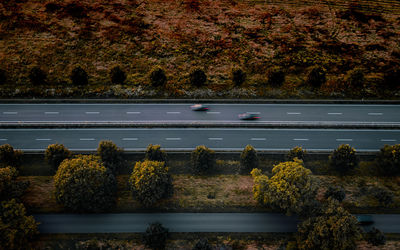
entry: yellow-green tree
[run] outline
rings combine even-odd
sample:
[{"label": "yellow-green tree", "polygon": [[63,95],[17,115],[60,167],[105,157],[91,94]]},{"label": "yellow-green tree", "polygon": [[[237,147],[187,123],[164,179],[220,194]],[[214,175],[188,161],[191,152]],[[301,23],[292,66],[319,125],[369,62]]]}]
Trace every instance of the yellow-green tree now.
[{"label": "yellow-green tree", "polygon": [[2,201],[0,205],[0,249],[29,249],[28,244],[31,239],[38,233],[37,226],[38,225],[32,216],[27,216],[25,206],[21,203],[17,203],[15,199],[6,201]]},{"label": "yellow-green tree", "polygon": [[293,213],[298,214],[302,212],[303,208],[313,201],[315,198],[317,188],[315,180],[311,175],[311,171],[303,166],[301,161],[295,160],[296,161],[283,162],[274,166],[272,172],[273,176],[269,178],[261,173],[260,169],[254,169],[251,173],[253,177],[254,181],[253,191],[254,197],[260,204],[285,211],[288,215]]},{"label": "yellow-green tree", "polygon": [[92,212],[97,212],[106,210],[112,207],[115,202],[116,190],[116,180],[113,174],[103,166],[99,157],[91,155],[82,155],[75,158],[64,160],[60,165],[54,177],[55,193],[56,200],[70,210],[81,212],[85,211]]},{"label": "yellow-green tree", "polygon": [[358,166],[359,160],[356,154],[356,150],[352,147],[347,144],[343,144],[333,151],[333,152],[329,157],[329,163],[331,168],[336,170],[338,173],[343,175],[354,169],[354,168]]},{"label": "yellow-green tree", "polygon": [[62,144],[55,143],[57,144],[52,144],[48,146],[45,152],[45,159],[48,164],[55,170],[57,170],[60,163],[64,160],[68,158],[71,158],[72,154],[70,150],[69,150]]},{"label": "yellow-green tree", "polygon": [[247,145],[242,152],[240,158],[240,165],[239,172],[242,174],[247,174],[253,169],[258,167],[259,161],[256,150],[251,145]]},{"label": "yellow-green tree", "polygon": [[400,174],[400,144],[396,144],[398,145],[384,145],[384,147],[380,149],[377,159],[378,172],[383,175],[387,176],[391,176]]},{"label": "yellow-green tree", "polygon": [[355,249],[356,245],[356,241],[361,237],[356,218],[340,206],[339,202],[334,199],[329,198],[327,203],[322,210],[322,214],[309,218],[300,224],[298,226],[298,232],[296,237],[297,243],[299,249],[319,249],[323,250],[340,249]]},{"label": "yellow-green tree", "polygon": [[164,162],[150,161],[145,161],[141,162],[137,162],[130,177],[129,182],[133,197],[139,201],[142,204],[146,206],[150,206],[161,199],[170,197],[173,193],[173,188],[172,179]]},{"label": "yellow-green tree", "polygon": [[14,149],[11,145],[7,144],[5,144],[0,146],[0,167],[6,167],[10,166],[15,167],[19,167],[21,163],[22,151],[18,150],[14,150]]}]

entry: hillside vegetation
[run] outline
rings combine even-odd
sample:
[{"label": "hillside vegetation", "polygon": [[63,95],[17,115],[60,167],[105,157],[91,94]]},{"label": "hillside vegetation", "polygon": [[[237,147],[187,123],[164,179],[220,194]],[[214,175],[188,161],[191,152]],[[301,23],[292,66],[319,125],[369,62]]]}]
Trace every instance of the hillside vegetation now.
[{"label": "hillside vegetation", "polygon": [[[0,2],[0,97],[108,97],[131,98],[163,97],[172,98],[230,98],[234,97],[247,98],[395,98],[399,98],[400,32],[400,2],[392,0],[374,1],[367,0],[353,1],[307,1],[285,0],[252,1],[232,0],[113,0],[12,0]],[[78,66],[85,70],[90,82],[81,86],[74,85],[70,78],[71,72]],[[195,69],[203,70],[207,78],[205,84],[193,85],[188,74]],[[123,84],[111,84],[110,72],[117,65],[126,75],[126,80],[122,77]],[[155,67],[165,72],[166,80],[155,86],[149,75]],[[235,84],[230,73],[239,67],[245,74],[245,80]],[[311,81],[308,75],[316,65],[322,67],[314,77]],[[36,66],[43,71],[44,76],[37,69],[31,70]]]}]

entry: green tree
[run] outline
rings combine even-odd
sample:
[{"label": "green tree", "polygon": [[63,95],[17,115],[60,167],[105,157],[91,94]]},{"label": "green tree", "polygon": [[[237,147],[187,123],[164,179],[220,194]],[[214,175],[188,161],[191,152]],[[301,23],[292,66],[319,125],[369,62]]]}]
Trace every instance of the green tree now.
[{"label": "green tree", "polygon": [[376,163],[378,167],[378,171],[381,175],[388,176],[399,175],[400,173],[400,144],[397,144],[392,146],[390,145],[384,145],[384,147],[380,149],[380,151],[377,157],[377,159]]},{"label": "green tree", "polygon": [[298,225],[298,232],[296,236],[298,248],[301,249],[319,249],[323,250],[340,249],[356,249],[356,242],[361,236],[359,228],[357,224],[357,219],[343,208],[340,206],[339,202],[333,199],[328,199],[327,203],[324,207],[321,214],[307,219]]},{"label": "green tree", "polygon": [[159,145],[155,145],[149,144],[146,150],[145,156],[145,160],[154,161],[166,162],[167,160],[167,155],[164,150],[161,150],[161,146]]},{"label": "green tree", "polygon": [[203,145],[199,146],[197,146],[195,150],[191,152],[191,160],[193,172],[196,174],[204,174],[209,173],[212,169],[214,165],[215,161],[215,151],[212,150]]},{"label": "green tree", "polygon": [[7,144],[3,144],[5,145],[0,146],[0,167],[5,167],[10,166],[15,167],[19,167],[21,164],[22,151],[18,150],[14,150],[14,149],[11,145]]},{"label": "green tree", "polygon": [[32,216],[27,216],[25,206],[21,203],[17,203],[15,199],[6,201],[2,201],[0,205],[0,249],[29,249],[29,242],[34,236],[38,234],[37,226],[38,225]]},{"label": "green tree", "polygon": [[303,161],[305,160],[306,152],[306,150],[303,150],[302,147],[296,146],[290,150],[286,156],[286,159],[289,161],[293,161],[295,157],[296,158]]},{"label": "green tree", "polygon": [[313,178],[309,169],[303,167],[301,161],[297,160],[289,162],[283,162],[275,165],[272,171],[273,176],[270,178],[261,174],[261,170],[257,169],[253,169],[251,173],[254,180],[253,193],[254,197],[260,204],[285,211],[289,215],[293,213],[297,214],[301,213],[303,209],[315,199],[317,188],[315,179]]},{"label": "green tree", "polygon": [[142,162],[137,162],[130,177],[129,182],[130,188],[132,192],[133,197],[136,199],[142,204],[147,207],[152,205],[158,201],[165,198],[171,197],[173,193],[173,189],[172,178],[164,162],[150,161],[144,161]]},{"label": "green tree", "polygon": [[195,69],[192,69],[189,75],[189,81],[192,86],[199,87],[203,86],[206,82],[207,81],[207,77],[205,73],[202,69],[198,68],[193,68]]},{"label": "green tree", "polygon": [[325,199],[328,199],[330,197],[337,200],[337,201],[341,202],[345,199],[346,195],[344,189],[342,187],[330,186],[329,186],[324,195]]},{"label": "green tree", "polygon": [[165,249],[166,241],[168,237],[169,231],[167,228],[163,227],[161,223],[157,222],[155,222],[150,224],[146,230],[146,231],[143,236],[143,239],[146,246],[152,249],[156,250],[160,250]]},{"label": "green tree", "polygon": [[346,73],[345,80],[351,88],[356,89],[361,89],[364,87],[365,79],[364,74],[364,70],[360,68],[354,68]]},{"label": "green tree", "polygon": [[149,77],[151,82],[152,86],[157,87],[163,86],[166,84],[167,80],[167,78],[163,69],[159,67],[154,67],[151,72]]},{"label": "green tree", "polygon": [[55,143],[57,144],[52,144],[48,146],[45,152],[45,159],[48,164],[55,170],[57,170],[60,163],[64,160],[72,157],[72,153],[62,144],[61,144]]},{"label": "green tree", "polygon": [[124,83],[126,79],[126,73],[118,66],[116,66],[111,69],[110,74],[111,83],[114,84],[124,84]]},{"label": "green tree", "polygon": [[30,69],[29,76],[28,76],[30,80],[31,84],[36,85],[42,84],[46,83],[46,73],[41,69],[38,66],[34,66],[34,67]]},{"label": "green tree", "polygon": [[281,67],[276,66],[271,68],[267,71],[267,75],[268,79],[267,83],[269,86],[278,87],[279,87],[284,83],[285,79],[285,74]]},{"label": "green tree", "polygon": [[314,88],[320,88],[326,81],[326,74],[324,69],[320,66],[314,66],[310,68],[307,75],[306,83],[313,87]]},{"label": "green tree", "polygon": [[246,73],[240,68],[233,68],[231,72],[231,76],[232,82],[233,82],[235,86],[240,86],[245,82],[246,78]]},{"label": "green tree", "polygon": [[329,157],[329,163],[331,168],[336,170],[339,173],[343,175],[346,174],[358,166],[359,160],[356,154],[356,150],[348,145],[349,144],[343,144],[333,151],[333,152]]},{"label": "green tree", "polygon": [[74,85],[87,85],[88,83],[88,75],[84,69],[79,66],[76,66],[72,71],[70,77],[71,80]]},{"label": "green tree", "polygon": [[17,179],[18,175],[18,171],[13,167],[7,167],[3,168],[0,168],[0,200],[8,200],[14,198],[19,199],[25,192],[29,185],[29,181],[18,181]]},{"label": "green tree", "polygon": [[55,193],[56,200],[67,208],[73,211],[82,212],[86,211],[91,212],[98,212],[106,210],[112,207],[115,202],[117,183],[115,178],[111,171],[105,168],[98,157],[91,155],[82,155],[75,158],[64,160],[60,165],[54,177]]},{"label": "green tree", "polygon": [[259,160],[257,154],[256,150],[250,145],[247,145],[242,152],[240,158],[240,165],[239,172],[242,174],[247,174],[253,169],[258,167]]},{"label": "green tree", "polygon": [[120,169],[123,168],[124,164],[123,153],[123,149],[118,147],[111,141],[101,141],[98,146],[97,151],[97,153],[106,168],[110,169],[113,174],[117,174]]},{"label": "green tree", "polygon": [[372,244],[374,246],[385,245],[386,241],[386,238],[383,232],[378,229],[374,227],[373,226],[372,230],[366,233],[365,238],[366,239],[368,243]]}]

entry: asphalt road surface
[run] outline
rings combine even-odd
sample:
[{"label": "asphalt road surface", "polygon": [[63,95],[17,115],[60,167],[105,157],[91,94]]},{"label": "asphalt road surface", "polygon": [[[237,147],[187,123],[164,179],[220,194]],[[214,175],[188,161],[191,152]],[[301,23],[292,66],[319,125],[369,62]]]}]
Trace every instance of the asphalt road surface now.
[{"label": "asphalt road surface", "polygon": [[256,113],[261,118],[253,123],[310,123],[350,124],[354,123],[369,124],[393,124],[400,125],[400,105],[365,105],[337,104],[210,104],[208,112],[195,112],[190,110],[190,104],[0,104],[0,124],[21,123],[21,122],[33,124],[54,123],[54,124],[97,123],[177,123],[181,124],[197,122],[204,123],[228,124],[235,123],[249,123],[249,121],[242,121],[238,120],[238,114],[245,112]]},{"label": "asphalt road surface", "polygon": [[90,151],[95,150],[101,140],[111,140],[119,146],[128,151],[144,150],[150,144],[159,144],[166,150],[191,150],[201,144],[216,150],[241,150],[249,143],[259,150],[287,150],[299,145],[307,150],[328,151],[335,149],[341,144],[348,144],[354,147],[359,151],[377,151],[385,144],[396,144],[400,142],[400,130],[359,130],[311,129],[248,129],[232,128],[228,129],[220,128],[141,128],[131,129],[123,128],[115,129],[108,128],[104,129],[0,129],[0,144],[9,143],[15,148],[27,151],[44,151],[49,144],[60,143],[75,151]]},{"label": "asphalt road surface", "polygon": [[[256,213],[150,213],[128,213],[126,214],[46,214],[34,215],[35,219],[40,222],[39,229],[40,233],[125,233],[144,232],[149,224],[156,221],[160,222],[172,232],[296,232],[298,219],[280,214]],[[368,231],[374,226],[386,233],[400,233],[400,215],[392,214],[381,214],[377,215],[371,215],[375,223],[363,228]]]}]

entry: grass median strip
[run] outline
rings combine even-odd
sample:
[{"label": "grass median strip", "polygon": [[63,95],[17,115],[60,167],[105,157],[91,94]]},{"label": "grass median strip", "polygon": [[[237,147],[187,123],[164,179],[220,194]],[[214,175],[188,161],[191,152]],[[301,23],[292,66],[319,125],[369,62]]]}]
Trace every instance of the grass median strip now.
[{"label": "grass median strip", "polygon": [[[273,211],[270,209],[259,207],[254,200],[252,192],[253,181],[251,176],[243,175],[225,175],[207,176],[173,175],[174,193],[172,198],[157,203],[153,208],[157,210],[168,211],[218,212],[227,211]],[[351,211],[369,213],[378,213],[382,211],[394,213],[400,213],[400,177],[380,177],[358,176],[345,176],[341,177],[324,175],[326,176],[316,175],[320,185],[316,199],[323,199],[324,194],[328,186],[342,186],[346,193],[346,197],[342,204]],[[64,213],[63,207],[57,204],[53,195],[54,191],[53,176],[25,176],[27,177],[19,177],[24,180],[29,180],[31,184],[23,200],[30,212],[41,213]],[[117,204],[111,212],[136,212],[144,209],[137,201],[133,199],[127,185],[129,175],[121,175],[117,177],[118,181],[118,191]],[[384,206],[371,194],[380,189],[385,189],[393,194],[393,202]]]}]

